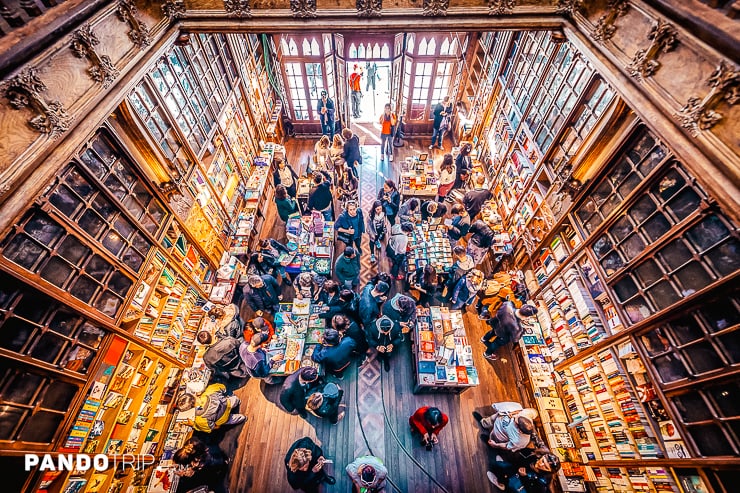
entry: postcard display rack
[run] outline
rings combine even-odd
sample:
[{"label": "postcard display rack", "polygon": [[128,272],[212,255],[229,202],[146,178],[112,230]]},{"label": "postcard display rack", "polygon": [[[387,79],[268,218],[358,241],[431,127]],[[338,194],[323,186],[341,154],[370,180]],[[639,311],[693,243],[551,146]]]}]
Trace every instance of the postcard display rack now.
[{"label": "postcard display rack", "polygon": [[437,273],[443,273],[448,271],[452,265],[452,253],[450,243],[445,230],[425,223],[416,225],[413,232],[409,233],[409,238],[408,273],[412,277],[417,269],[423,269],[427,264],[431,264],[435,269]]},{"label": "postcard display rack", "polygon": [[303,367],[310,366],[321,369],[320,365],[312,360],[311,356],[316,348],[321,342],[325,329],[325,319],[319,318],[309,318],[313,314],[317,314],[321,308],[319,305],[313,304],[307,299],[297,299],[292,303],[281,303],[279,312],[275,314],[275,336],[268,346],[268,355],[283,354],[284,358],[279,366],[272,368],[271,373],[278,376],[291,374]]},{"label": "postcard display rack", "polygon": [[446,307],[433,307],[427,308],[417,307],[417,325],[414,332],[412,348],[415,370],[415,380],[414,393],[461,393],[470,388],[479,384],[478,373],[473,361],[472,351],[464,326],[462,312],[450,310]]},{"label": "postcard display rack", "polygon": [[319,211],[314,211],[309,215],[305,215],[301,217],[291,217],[286,224],[286,230],[288,242],[287,246],[294,255],[286,267],[286,271],[292,274],[297,274],[301,272],[311,271],[324,276],[331,276],[333,265],[334,239],[334,221],[324,221],[323,215]]}]

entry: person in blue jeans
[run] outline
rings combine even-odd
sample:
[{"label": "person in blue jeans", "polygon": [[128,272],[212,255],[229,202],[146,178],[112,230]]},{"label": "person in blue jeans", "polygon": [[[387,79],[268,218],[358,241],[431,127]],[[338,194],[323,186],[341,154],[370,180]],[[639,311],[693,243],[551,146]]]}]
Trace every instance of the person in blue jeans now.
[{"label": "person in blue jeans", "polygon": [[346,202],[345,209],[340,215],[335,223],[336,239],[344,244],[345,247],[350,246],[354,247],[358,255],[362,256],[362,250],[361,246],[362,236],[365,232],[365,222],[363,212],[359,208],[356,200],[350,200]]},{"label": "person in blue jeans", "polygon": [[433,110],[432,117],[433,115],[433,123],[432,142],[428,149],[432,149],[437,147],[443,150],[443,136],[446,129],[441,128],[444,119],[452,114],[452,105],[449,101],[449,96],[445,96],[441,102],[437,103]]},{"label": "person in blue jeans", "polygon": [[335,132],[335,106],[333,100],[329,98],[326,90],[321,90],[321,97],[317,105],[317,111],[319,115],[322,129],[322,134],[328,136],[330,141],[332,140]]},{"label": "person in blue jeans", "polygon": [[401,280],[405,277],[402,269],[406,260],[408,241],[408,236],[413,230],[413,226],[409,221],[404,223],[394,225],[391,229],[391,236],[386,246],[386,254],[392,263],[391,270],[391,277]]}]

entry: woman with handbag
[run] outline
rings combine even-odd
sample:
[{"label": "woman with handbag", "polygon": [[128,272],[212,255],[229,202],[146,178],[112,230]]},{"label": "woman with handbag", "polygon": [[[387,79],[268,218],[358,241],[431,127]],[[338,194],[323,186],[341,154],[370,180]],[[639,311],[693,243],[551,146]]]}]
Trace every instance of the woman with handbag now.
[{"label": "woman with handbag", "polygon": [[382,202],[376,199],[368,214],[366,229],[369,236],[369,242],[371,255],[370,260],[372,264],[377,263],[376,250],[379,254],[381,250],[381,241],[384,240],[388,230],[390,229],[388,221]]}]

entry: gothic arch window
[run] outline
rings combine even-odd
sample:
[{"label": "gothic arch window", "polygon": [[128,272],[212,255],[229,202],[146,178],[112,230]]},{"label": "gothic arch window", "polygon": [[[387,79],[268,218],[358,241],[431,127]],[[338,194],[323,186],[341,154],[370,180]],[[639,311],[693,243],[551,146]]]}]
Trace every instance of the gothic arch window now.
[{"label": "gothic arch window", "polygon": [[440,50],[440,56],[448,55],[452,54],[450,52],[450,43],[449,38],[445,38],[441,45]]},{"label": "gothic arch window", "polygon": [[421,55],[425,55],[427,50],[427,41],[426,37],[423,37],[420,42],[418,46],[418,54]]},{"label": "gothic arch window", "polygon": [[363,44],[360,44],[357,50],[357,58],[365,58],[366,54],[364,53],[366,52],[365,47]]},{"label": "gothic arch window", "polygon": [[385,59],[390,58],[390,46],[386,43],[384,43],[380,51],[380,57]]},{"label": "gothic arch window", "polygon": [[[281,51],[281,64],[285,85],[289,97],[290,115],[295,122],[306,123],[319,121],[315,106],[320,97],[321,91],[328,87],[327,80],[326,60],[321,52],[321,46],[318,35],[295,36],[291,35],[284,35],[280,43]],[[331,36],[324,35],[323,40],[324,48],[329,54],[331,51]],[[299,55],[298,48],[299,44],[301,48]]]},{"label": "gothic arch window", "polygon": [[373,47],[372,54],[372,58],[374,58],[376,59],[381,57],[381,49],[379,44],[377,43],[375,43]]},{"label": "gothic arch window", "polygon": [[332,51],[331,37],[332,36],[324,34],[326,35],[323,35],[324,47],[324,54],[327,55],[331,53]]},{"label": "gothic arch window", "polygon": [[353,43],[351,43],[349,47],[349,58],[358,58],[358,51],[356,45]]},{"label": "gothic arch window", "polygon": [[407,38],[407,52],[411,54],[414,53],[415,39],[415,34],[409,34]]},{"label": "gothic arch window", "polygon": [[297,45],[294,39],[290,39],[289,43],[288,44],[288,50],[287,54],[291,55],[298,56],[298,50]]}]

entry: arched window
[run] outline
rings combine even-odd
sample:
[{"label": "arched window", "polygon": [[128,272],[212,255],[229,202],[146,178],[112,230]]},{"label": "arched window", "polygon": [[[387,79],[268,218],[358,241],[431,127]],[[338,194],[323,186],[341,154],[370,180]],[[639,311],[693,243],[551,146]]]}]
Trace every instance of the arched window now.
[{"label": "arched window", "polygon": [[458,54],[459,50],[459,43],[457,37],[453,37],[450,47],[449,53],[451,56],[455,56]]},{"label": "arched window", "polygon": [[428,43],[427,46],[426,55],[434,55],[436,51],[436,40],[433,38],[431,38]]},{"label": "arched window", "polygon": [[290,55],[298,56],[298,50],[297,45],[294,39],[290,39],[288,46],[289,46],[288,53]]},{"label": "arched window", "polygon": [[381,51],[380,56],[385,59],[390,58],[390,48],[388,44],[386,43],[385,42],[381,48]]},{"label": "arched window", "polygon": [[446,55],[450,55],[449,51],[450,49],[450,45],[449,38],[446,37],[442,43],[440,49],[440,56]]},{"label": "arched window", "polygon": [[357,58],[365,58],[365,46],[361,44],[360,44],[357,50]]},{"label": "arched window", "polygon": [[358,52],[357,48],[354,43],[351,43],[349,47],[349,58],[358,58]]},{"label": "arched window", "polygon": [[311,47],[309,41],[306,39],[304,39],[302,45],[302,51],[304,56],[312,55],[311,54]]},{"label": "arched window", "polygon": [[307,123],[319,120],[315,108],[316,103],[320,97],[321,91],[327,88],[331,89],[327,83],[327,70],[325,66],[326,61],[322,53],[322,42],[326,50],[330,53],[332,45],[332,39],[330,35],[320,38],[316,35],[284,35],[280,42],[284,80],[289,100],[289,113],[294,121],[298,123]]},{"label": "arched window", "polygon": [[381,51],[380,47],[378,43],[375,43],[374,47],[373,45],[372,57],[377,59],[381,57]]},{"label": "arched window", "polygon": [[332,52],[331,36],[325,34],[324,37],[324,54],[326,55]]},{"label": "arched window", "polygon": [[289,54],[290,50],[288,43],[285,37],[282,37],[281,40],[281,50],[283,53],[284,54]]},{"label": "arched window", "polygon": [[425,55],[427,50],[427,42],[426,37],[423,37],[419,44],[418,49],[418,54],[421,55]]}]

